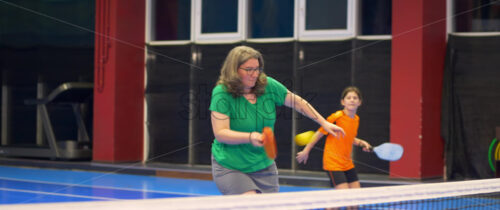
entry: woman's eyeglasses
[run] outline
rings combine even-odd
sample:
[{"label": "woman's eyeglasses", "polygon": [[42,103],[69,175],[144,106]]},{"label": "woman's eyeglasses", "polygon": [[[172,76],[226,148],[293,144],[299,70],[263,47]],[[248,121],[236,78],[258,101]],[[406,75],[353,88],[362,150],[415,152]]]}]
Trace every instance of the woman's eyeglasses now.
[{"label": "woman's eyeglasses", "polygon": [[263,68],[262,67],[259,67],[255,68],[239,68],[247,72],[248,73],[253,73],[258,71],[259,73],[263,71]]}]

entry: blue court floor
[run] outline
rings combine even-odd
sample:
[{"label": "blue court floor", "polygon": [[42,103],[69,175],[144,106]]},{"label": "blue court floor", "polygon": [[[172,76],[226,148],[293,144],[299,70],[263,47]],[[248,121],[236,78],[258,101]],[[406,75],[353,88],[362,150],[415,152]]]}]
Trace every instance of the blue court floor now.
[{"label": "blue court floor", "polygon": [[[457,189],[450,187],[458,185],[470,189],[490,192],[500,188],[499,179],[492,179],[422,185],[394,186],[366,189],[368,194],[363,195],[359,189],[344,191],[321,188],[286,186],[281,186],[280,192],[292,192],[286,193],[266,194],[258,197],[252,196],[221,196],[213,182],[209,181],[148,176],[69,170],[62,170],[4,166],[0,166],[0,209],[11,210],[54,210],[58,209],[81,210],[92,209],[96,210],[123,209],[178,209],[179,206],[188,209],[213,208],[221,207],[235,209],[251,207],[282,209],[309,209],[312,205],[317,207],[340,202],[348,204],[354,200],[367,201],[366,197],[359,197],[368,195],[370,200],[387,197],[386,192],[393,191],[397,192],[395,199],[407,195],[424,195],[424,199],[429,193],[427,188],[436,188],[432,193],[447,194],[442,198],[419,200],[408,203],[394,202],[385,203],[381,206],[369,204],[359,205],[357,209],[500,209],[500,203],[498,197],[473,196],[459,197],[455,199],[449,199]],[[107,202],[89,202],[91,201],[109,201]],[[372,195],[381,195],[378,198]]]},{"label": "blue court floor", "polygon": [[[97,172],[62,170],[0,166],[0,205],[17,204],[40,203],[70,202],[81,201],[100,201],[123,200],[184,197],[197,196],[220,195],[216,187],[214,182],[201,180],[170,178],[160,177]],[[282,185],[279,192],[289,192],[319,190],[326,188],[299,187]]]}]

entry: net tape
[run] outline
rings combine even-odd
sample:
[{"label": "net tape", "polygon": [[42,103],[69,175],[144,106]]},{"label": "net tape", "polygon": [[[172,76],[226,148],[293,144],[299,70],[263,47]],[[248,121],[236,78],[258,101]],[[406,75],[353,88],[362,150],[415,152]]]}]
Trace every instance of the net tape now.
[{"label": "net tape", "polygon": [[140,200],[110,201],[84,202],[61,203],[51,204],[35,204],[3,206],[1,208],[7,210],[11,209],[22,210],[40,210],[69,209],[73,210],[88,209],[98,210],[111,209],[118,209],[122,210],[135,209],[314,209],[328,207],[333,207],[356,206],[367,204],[380,203],[386,203],[412,200],[433,199],[445,197],[463,196],[479,194],[496,193],[500,194],[500,179],[483,179],[481,180],[463,181],[439,183],[427,184],[417,184],[400,186],[380,187],[365,188],[344,190],[326,190],[249,195],[214,196]]}]

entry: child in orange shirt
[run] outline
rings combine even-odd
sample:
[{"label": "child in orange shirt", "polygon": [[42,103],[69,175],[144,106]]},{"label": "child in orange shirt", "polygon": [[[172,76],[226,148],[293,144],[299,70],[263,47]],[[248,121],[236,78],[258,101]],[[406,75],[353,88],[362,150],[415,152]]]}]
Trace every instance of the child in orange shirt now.
[{"label": "child in orange shirt", "polygon": [[360,188],[360,183],[353,163],[351,158],[352,148],[352,144],[363,147],[363,151],[369,151],[371,147],[369,143],[362,139],[356,138],[359,124],[359,118],[356,114],[358,108],[362,102],[362,98],[360,90],[356,87],[350,86],[345,88],[342,94],[341,103],[345,108],[330,115],[327,119],[328,122],[334,123],[344,129],[346,135],[344,136],[335,137],[326,132],[321,128],[314,134],[311,140],[301,152],[298,152],[296,158],[298,162],[306,164],[309,153],[314,146],[324,135],[328,135],[326,141],[324,148],[323,161],[323,169],[327,172],[331,182],[331,186],[337,189],[356,188]]}]

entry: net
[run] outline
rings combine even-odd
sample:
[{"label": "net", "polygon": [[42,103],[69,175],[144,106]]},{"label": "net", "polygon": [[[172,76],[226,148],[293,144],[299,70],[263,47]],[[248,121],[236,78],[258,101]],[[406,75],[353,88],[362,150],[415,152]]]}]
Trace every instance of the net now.
[{"label": "net", "polygon": [[100,210],[105,209],[225,209],[322,209],[326,208],[341,209],[443,209],[500,209],[500,179],[485,179],[480,180],[426,184],[417,184],[401,186],[378,187],[344,190],[326,190],[253,195],[217,196],[160,199],[88,202],[26,205],[11,205],[1,206],[4,210],[13,209],[19,210],[28,209],[44,210],[67,209],[75,210],[86,209]]}]

